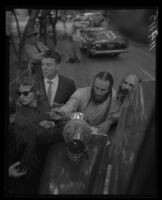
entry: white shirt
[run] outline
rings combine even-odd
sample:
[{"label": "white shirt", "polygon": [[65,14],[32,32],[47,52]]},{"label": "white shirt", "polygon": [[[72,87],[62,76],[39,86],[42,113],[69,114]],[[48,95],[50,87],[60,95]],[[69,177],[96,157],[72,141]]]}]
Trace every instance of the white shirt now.
[{"label": "white shirt", "polygon": [[46,91],[46,95],[48,90],[49,85],[48,81],[52,81],[52,86],[51,84],[52,88],[52,92],[50,105],[52,106],[56,93],[58,87],[58,83],[59,79],[58,75],[53,79],[51,80],[45,77],[44,78],[44,82]]}]

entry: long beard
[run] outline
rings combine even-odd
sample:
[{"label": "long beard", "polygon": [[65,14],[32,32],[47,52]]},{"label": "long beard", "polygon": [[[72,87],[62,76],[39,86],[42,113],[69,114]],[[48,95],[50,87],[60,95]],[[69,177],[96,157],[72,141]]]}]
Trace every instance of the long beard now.
[{"label": "long beard", "polygon": [[94,88],[92,88],[91,91],[91,98],[92,102],[94,102],[96,104],[100,104],[104,102],[106,99],[107,101],[108,96],[109,98],[110,90],[104,95],[103,96],[99,96],[95,94]]},{"label": "long beard", "polygon": [[122,104],[125,98],[129,93],[129,90],[127,89],[123,89],[122,90],[121,85],[118,90],[117,97],[118,101],[119,100]]}]

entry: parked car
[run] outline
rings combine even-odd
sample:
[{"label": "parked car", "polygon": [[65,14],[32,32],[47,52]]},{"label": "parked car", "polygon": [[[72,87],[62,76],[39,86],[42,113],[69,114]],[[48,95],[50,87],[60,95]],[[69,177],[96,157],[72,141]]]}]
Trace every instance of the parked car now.
[{"label": "parked car", "polygon": [[92,55],[107,54],[115,56],[117,56],[121,53],[125,53],[128,52],[128,47],[129,43],[127,39],[112,30],[106,30],[108,29],[104,27],[101,27],[97,28],[81,29],[81,49],[86,51],[86,53],[90,56]]},{"label": "parked car", "polygon": [[73,24],[74,26],[80,29],[82,29],[88,27],[90,24],[90,22],[86,20],[82,20],[78,21],[74,21]]}]

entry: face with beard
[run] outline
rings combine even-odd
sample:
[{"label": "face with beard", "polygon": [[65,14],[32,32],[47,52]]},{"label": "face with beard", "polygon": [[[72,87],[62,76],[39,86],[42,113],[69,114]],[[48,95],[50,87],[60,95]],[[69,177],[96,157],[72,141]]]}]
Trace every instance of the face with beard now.
[{"label": "face with beard", "polygon": [[129,90],[127,89],[125,89],[120,86],[119,86],[117,98],[119,99],[122,104],[125,98],[129,92]]},{"label": "face with beard", "polygon": [[110,82],[108,81],[101,80],[100,78],[96,78],[96,79],[93,86],[91,90],[91,98],[94,103],[99,104],[103,102],[108,98],[109,94],[109,92]]},{"label": "face with beard", "polygon": [[120,87],[119,85],[118,96],[117,94],[119,101],[120,99],[121,104],[123,102],[125,98],[134,87],[138,82],[139,84],[139,77],[135,74],[131,74],[127,76],[123,81],[121,85]]}]

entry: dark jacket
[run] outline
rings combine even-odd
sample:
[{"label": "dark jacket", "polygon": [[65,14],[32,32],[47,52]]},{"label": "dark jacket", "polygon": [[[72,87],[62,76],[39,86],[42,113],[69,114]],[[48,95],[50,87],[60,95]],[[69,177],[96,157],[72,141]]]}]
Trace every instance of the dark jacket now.
[{"label": "dark jacket", "polygon": [[[58,86],[54,100],[54,102],[61,104],[65,104],[69,99],[71,95],[75,92],[76,88],[73,80],[70,79],[61,75],[59,75],[59,81]],[[44,79],[42,75],[39,79],[36,80],[40,83],[40,85],[43,90],[44,95],[44,99],[42,100],[48,101],[47,98],[44,82]]]}]

